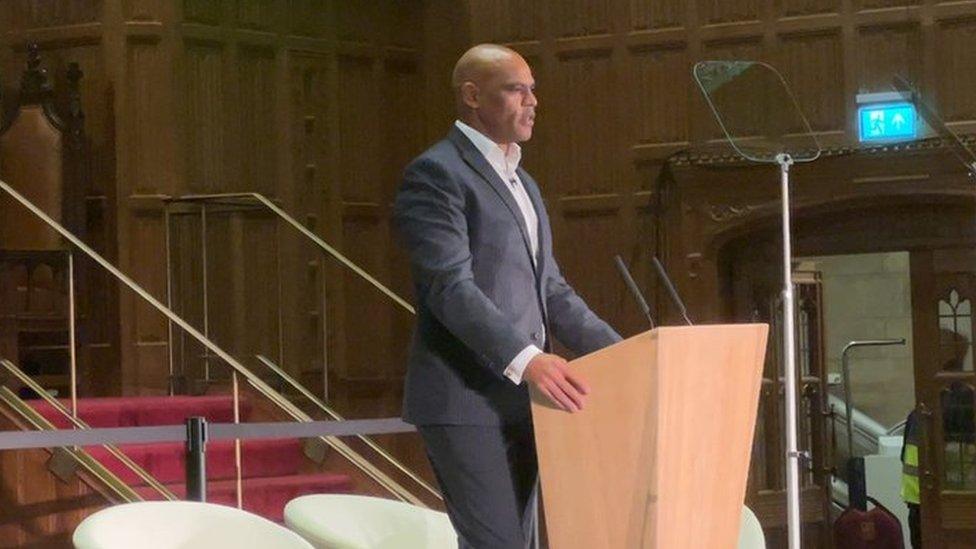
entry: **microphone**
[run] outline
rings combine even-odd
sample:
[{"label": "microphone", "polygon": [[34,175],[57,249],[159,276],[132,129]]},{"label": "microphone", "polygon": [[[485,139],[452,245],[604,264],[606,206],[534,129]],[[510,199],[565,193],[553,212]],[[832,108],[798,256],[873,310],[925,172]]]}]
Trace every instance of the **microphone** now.
[{"label": "microphone", "polygon": [[655,326],[649,307],[643,295],[620,256],[616,255],[614,258],[616,265],[625,283],[634,297],[639,307],[648,320],[651,329],[653,329]]},{"label": "microphone", "polygon": [[672,301],[678,308],[685,322],[690,326],[694,324],[689,317],[685,306],[672,283],[663,266],[656,255],[653,258],[653,263],[660,279],[662,280],[667,290]]}]

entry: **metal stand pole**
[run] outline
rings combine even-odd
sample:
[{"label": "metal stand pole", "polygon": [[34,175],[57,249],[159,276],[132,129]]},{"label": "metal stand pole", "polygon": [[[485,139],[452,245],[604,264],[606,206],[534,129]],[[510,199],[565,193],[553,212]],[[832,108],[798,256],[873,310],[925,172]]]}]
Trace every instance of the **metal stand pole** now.
[{"label": "metal stand pole", "polygon": [[77,390],[78,376],[77,368],[76,315],[76,301],[75,272],[73,255],[73,251],[67,252],[68,274],[69,310],[69,335],[70,377],[70,389],[71,411],[73,417],[77,419],[78,415],[77,404],[78,394]]},{"label": "metal stand pole", "polygon": [[[205,337],[209,339],[209,307],[208,284],[208,264],[207,257],[208,253],[207,238],[207,209],[206,205],[201,205],[201,252],[203,304],[203,332]],[[203,349],[204,371],[204,379],[205,383],[209,384],[211,380],[210,363],[210,354],[209,349]]]},{"label": "metal stand pole", "polygon": [[206,502],[206,457],[207,427],[205,417],[191,417],[186,420],[187,433],[186,454],[186,498],[190,501]]},{"label": "metal stand pole", "polygon": [[789,154],[781,153],[775,157],[781,172],[783,254],[783,337],[785,392],[786,437],[787,517],[789,549],[800,549],[801,532],[799,486],[799,463],[801,455],[798,449],[797,424],[797,396],[794,331],[794,302],[793,295],[789,189],[789,169],[793,162]]},{"label": "metal stand pole", "polygon": [[541,506],[540,497],[539,497],[541,490],[541,477],[538,477],[533,490],[532,497],[534,501],[532,505],[532,528],[533,532],[532,549],[542,549],[540,537],[540,519],[539,521]]},{"label": "metal stand pole", "polygon": [[[170,206],[167,204],[164,210],[164,223],[166,258],[166,265],[167,307],[172,309],[173,305],[173,277],[171,231],[172,231]],[[169,376],[168,389],[168,395],[173,396],[176,392],[176,381],[174,367],[174,330],[172,321],[168,319],[167,326],[168,372]]]}]

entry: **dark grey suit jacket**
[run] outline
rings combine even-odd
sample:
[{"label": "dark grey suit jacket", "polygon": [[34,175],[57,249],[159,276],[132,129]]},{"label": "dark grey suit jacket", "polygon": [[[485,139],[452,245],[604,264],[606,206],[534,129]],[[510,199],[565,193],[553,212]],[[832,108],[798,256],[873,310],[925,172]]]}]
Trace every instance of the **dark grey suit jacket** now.
[{"label": "dark grey suit jacket", "polygon": [[453,424],[492,425],[522,421],[530,416],[527,384],[515,385],[502,373],[515,356],[530,343],[545,349],[544,332],[577,353],[586,354],[618,341],[621,337],[592,311],[565,281],[552,254],[552,237],[548,218],[537,184],[522,168],[517,171],[538,215],[538,259],[534,267],[524,220],[511,192],[481,153],[461,131],[454,127],[446,138],[433,146],[408,165],[395,202],[395,223],[410,258],[417,303],[417,323],[411,344],[404,398],[404,420],[419,425]]}]

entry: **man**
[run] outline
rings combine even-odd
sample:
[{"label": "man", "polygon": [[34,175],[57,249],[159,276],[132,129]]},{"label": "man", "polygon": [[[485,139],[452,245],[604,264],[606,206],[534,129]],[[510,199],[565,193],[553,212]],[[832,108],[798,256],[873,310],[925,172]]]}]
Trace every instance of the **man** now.
[{"label": "man", "polygon": [[901,496],[909,511],[908,522],[910,534],[910,541],[912,549],[921,549],[921,527],[919,470],[920,462],[919,447],[921,443],[920,428],[917,409],[913,409],[907,417],[904,430],[901,458],[903,465],[902,471]]},{"label": "man", "polygon": [[452,81],[456,95],[458,118],[447,137],[416,158],[406,169],[395,203],[395,222],[410,257],[417,301],[417,324],[411,347],[404,399],[404,419],[418,426],[462,548],[524,548],[530,541],[537,470],[528,385],[567,413],[582,410],[588,389],[584,381],[568,370],[565,359],[546,351],[553,336],[576,353],[586,354],[618,341],[621,337],[585,305],[563,278],[552,254],[552,235],[538,185],[519,165],[521,143],[531,138],[537,104],[532,73],[526,61],[512,49],[484,43],[469,50],[456,63]]}]

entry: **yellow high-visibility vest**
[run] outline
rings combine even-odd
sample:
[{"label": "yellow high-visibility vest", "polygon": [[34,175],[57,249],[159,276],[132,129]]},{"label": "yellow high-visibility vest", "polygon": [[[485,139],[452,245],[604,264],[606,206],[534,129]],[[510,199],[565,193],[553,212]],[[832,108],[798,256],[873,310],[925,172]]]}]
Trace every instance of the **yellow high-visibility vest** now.
[{"label": "yellow high-visibility vest", "polygon": [[919,428],[915,412],[913,412],[906,423],[905,430],[905,440],[902,457],[903,465],[901,488],[901,498],[907,503],[920,504],[919,461]]}]

